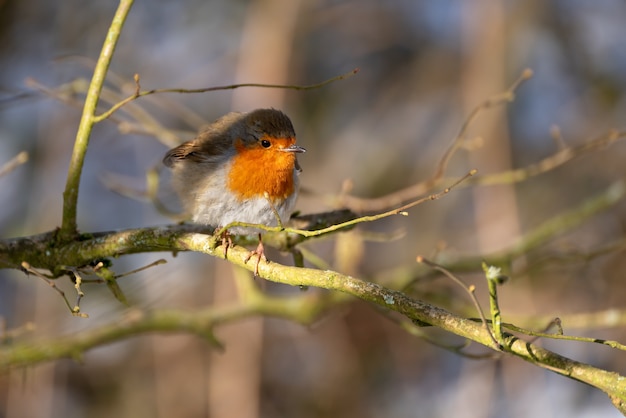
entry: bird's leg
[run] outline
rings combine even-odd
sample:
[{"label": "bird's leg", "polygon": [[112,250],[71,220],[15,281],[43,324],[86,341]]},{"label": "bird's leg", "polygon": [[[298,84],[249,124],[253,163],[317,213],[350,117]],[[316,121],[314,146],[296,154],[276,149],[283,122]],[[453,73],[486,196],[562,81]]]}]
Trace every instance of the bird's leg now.
[{"label": "bird's leg", "polygon": [[[224,248],[224,259],[227,259],[227,253],[229,248],[233,246],[232,236],[228,230],[226,230],[221,233],[221,244]],[[222,228],[218,228],[214,231],[216,232]]]},{"label": "bird's leg", "polygon": [[253,256],[257,256],[257,260],[255,265],[254,274],[254,275],[258,277],[259,273],[258,269],[261,259],[264,258],[267,260],[264,253],[264,246],[263,246],[261,234],[259,232],[258,236],[259,238],[259,242],[257,248],[249,253],[247,257],[244,261],[246,264],[252,257]]}]

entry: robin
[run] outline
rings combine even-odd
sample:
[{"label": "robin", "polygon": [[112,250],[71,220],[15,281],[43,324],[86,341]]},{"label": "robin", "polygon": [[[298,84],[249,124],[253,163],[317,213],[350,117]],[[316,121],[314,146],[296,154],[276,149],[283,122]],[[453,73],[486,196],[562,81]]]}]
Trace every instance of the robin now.
[{"label": "robin", "polygon": [[[298,193],[300,168],[295,154],[305,152],[305,148],[295,145],[296,135],[290,119],[281,111],[273,109],[258,109],[248,113],[232,112],[220,118],[202,130],[196,138],[168,151],[162,162],[173,170],[172,185],[194,223],[223,227],[236,221],[273,226],[277,224],[276,213],[282,221],[288,219],[293,210]],[[258,256],[255,272],[258,276],[258,266],[264,254],[260,233],[259,246],[251,253],[246,262],[254,255]],[[259,230],[242,227],[232,227],[228,232],[236,234],[248,234]],[[225,241],[225,256],[228,245]]]}]

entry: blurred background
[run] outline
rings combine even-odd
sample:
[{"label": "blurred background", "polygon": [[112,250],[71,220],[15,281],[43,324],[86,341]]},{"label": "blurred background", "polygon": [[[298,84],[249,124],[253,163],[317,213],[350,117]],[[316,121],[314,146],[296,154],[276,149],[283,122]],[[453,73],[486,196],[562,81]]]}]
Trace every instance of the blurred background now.
[{"label": "blurred background", "polygon": [[[281,108],[292,118],[300,144],[309,151],[301,157],[303,189],[297,208],[305,213],[335,209],[334,200],[348,180],[356,197],[380,197],[429,178],[468,114],[478,103],[504,90],[528,67],[535,75],[520,88],[513,104],[482,113],[467,135],[474,147],[456,153],[445,175],[455,179],[474,167],[483,175],[527,166],[559,151],[553,135],[555,125],[566,145],[577,146],[614,128],[623,128],[626,111],[626,3],[617,0],[521,1],[309,1],[156,0],[134,4],[111,65],[105,101],[115,101],[134,92],[133,74],[140,74],[142,88],[198,88],[246,82],[308,85],[360,68],[358,75],[313,91],[248,88],[199,94],[162,94],[140,99],[94,129],[85,163],[79,199],[79,229],[84,232],[171,224],[151,203],[122,195],[119,189],[145,190],[145,172],[157,166],[167,149],[193,136],[197,128],[232,110],[246,111],[261,107]],[[511,358],[472,361],[412,337],[367,304],[356,302],[331,311],[311,327],[269,318],[246,319],[216,329],[216,336],[227,346],[223,354],[212,350],[205,341],[186,335],[144,335],[87,352],[81,362],[62,360],[0,375],[0,417],[452,417],[620,417],[602,392]],[[26,0],[0,0],[0,165],[26,150],[30,161],[0,179],[0,233],[3,238],[41,233],[60,226],[64,184],[86,84],[98,54],[116,7],[115,2]],[[581,204],[624,176],[624,145],[618,143],[517,185],[459,188],[442,199],[413,208],[408,217],[389,218],[336,237],[306,244],[306,248],[322,257],[334,269],[373,281],[413,266],[417,254],[479,255],[505,249],[541,223]],[[585,261],[584,256],[534,269],[521,268],[501,290],[503,317],[556,316],[626,308],[623,250]],[[115,260],[114,270],[121,273],[166,257],[168,263],[119,281],[134,306],[147,310],[170,308],[192,309],[233,303],[237,297],[230,264],[200,254],[143,254]],[[59,295],[41,280],[13,271],[0,271],[0,315],[11,330],[32,321],[37,329],[21,338],[35,340],[73,334],[120,320],[126,310],[103,286],[85,285],[81,307],[90,319],[72,318]],[[521,260],[523,267],[548,254],[587,252],[624,237],[625,205],[620,203]],[[624,355],[605,347],[545,341],[544,346],[581,361],[624,374]],[[442,277],[415,284],[412,294],[461,314],[469,305],[467,295]],[[572,333],[626,342],[624,328],[569,329]],[[476,286],[480,302],[487,303],[480,273],[460,276]],[[262,282],[265,291],[288,296],[301,291]],[[165,180],[160,195],[170,209],[178,206]],[[73,283],[63,278],[56,284],[72,296]],[[439,341],[459,343],[455,338],[428,330]],[[270,252],[270,259],[292,264],[291,258]]]}]

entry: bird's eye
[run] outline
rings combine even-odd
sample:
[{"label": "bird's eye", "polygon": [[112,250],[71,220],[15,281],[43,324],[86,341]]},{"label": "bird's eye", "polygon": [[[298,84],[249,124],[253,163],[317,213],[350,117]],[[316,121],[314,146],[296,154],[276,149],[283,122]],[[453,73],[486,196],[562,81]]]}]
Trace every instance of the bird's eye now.
[{"label": "bird's eye", "polygon": [[262,140],[261,143],[261,145],[265,148],[269,148],[271,145],[270,141],[266,140]]}]

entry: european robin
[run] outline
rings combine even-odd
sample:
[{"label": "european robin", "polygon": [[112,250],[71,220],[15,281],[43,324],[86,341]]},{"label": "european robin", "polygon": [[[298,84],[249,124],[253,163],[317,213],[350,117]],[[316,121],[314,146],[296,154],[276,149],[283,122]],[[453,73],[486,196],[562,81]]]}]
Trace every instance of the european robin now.
[{"label": "european robin", "polygon": [[[305,152],[305,148],[295,145],[296,135],[290,119],[281,111],[273,109],[258,109],[248,113],[232,112],[220,118],[202,130],[196,138],[168,151],[163,160],[164,164],[172,169],[172,184],[193,222],[222,228],[236,221],[273,226],[277,224],[276,214],[283,220],[287,220],[292,213],[298,193],[300,168],[295,154]],[[259,246],[248,258],[254,254],[258,255],[255,272],[258,276],[258,265],[263,254],[263,246],[259,233]],[[243,227],[233,227],[228,231],[235,234],[247,234],[258,231]],[[228,244],[224,242],[226,254]]]}]

